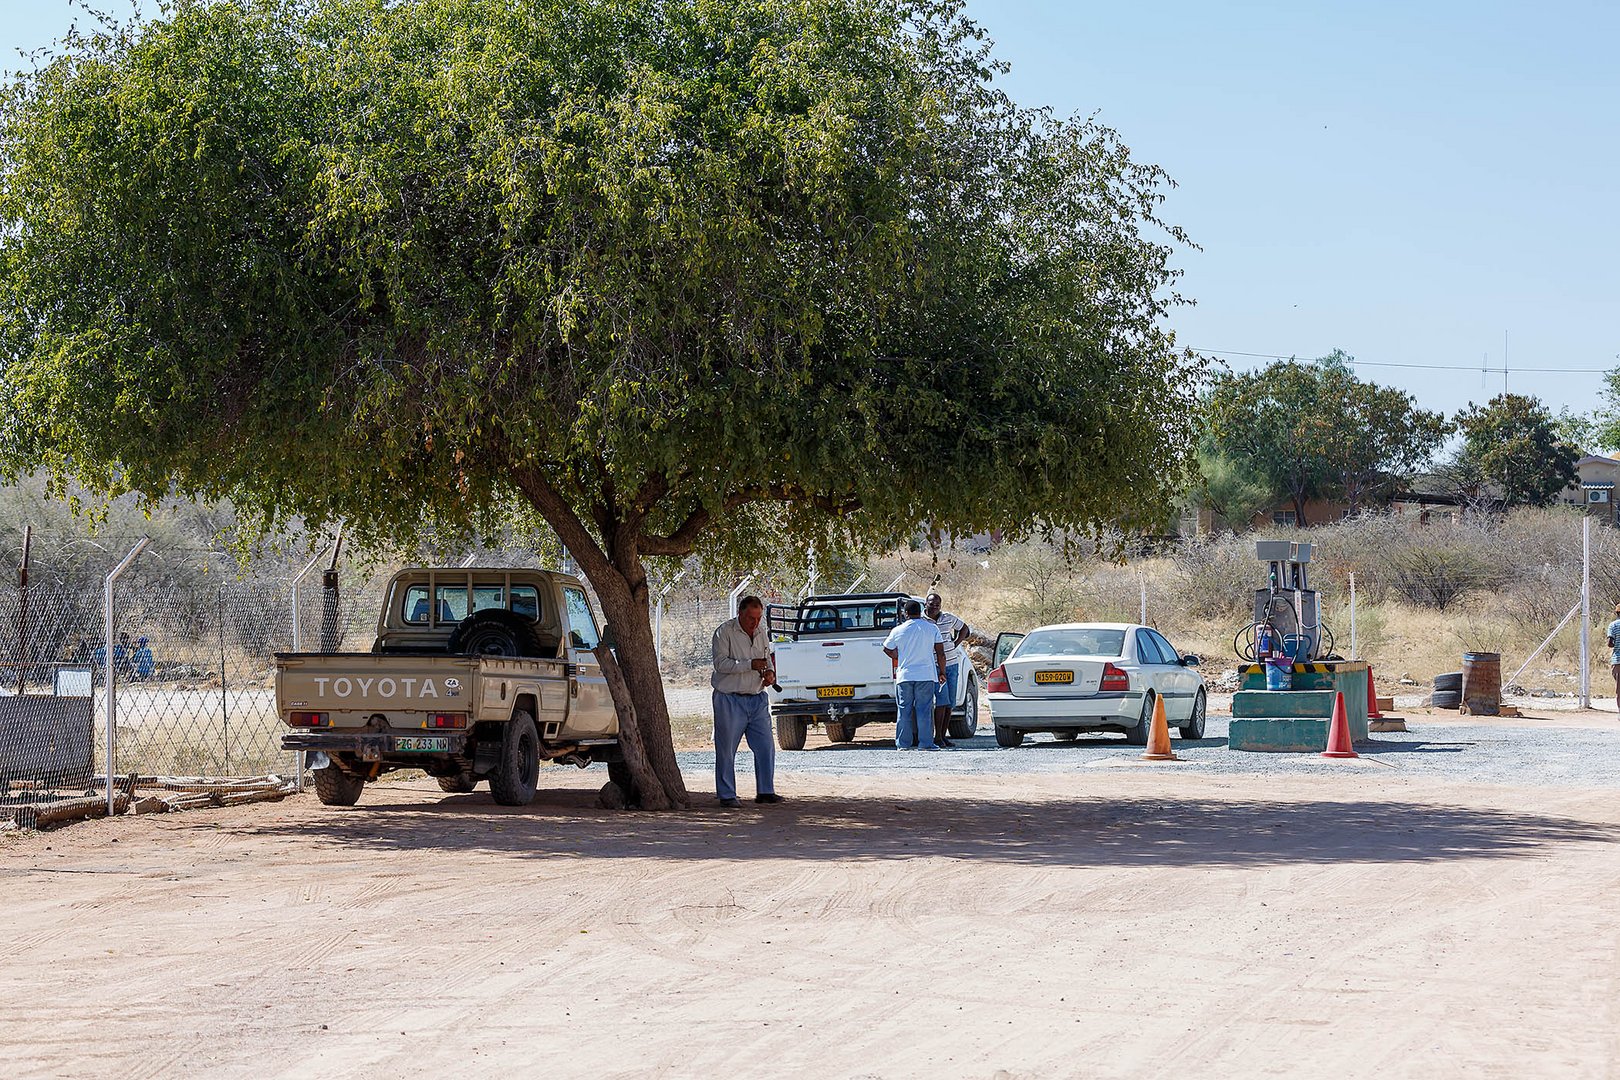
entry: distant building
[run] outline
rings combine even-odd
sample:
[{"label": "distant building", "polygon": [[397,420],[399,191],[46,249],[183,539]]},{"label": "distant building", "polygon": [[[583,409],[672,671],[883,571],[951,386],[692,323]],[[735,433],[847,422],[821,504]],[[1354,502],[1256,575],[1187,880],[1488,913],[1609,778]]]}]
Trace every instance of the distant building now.
[{"label": "distant building", "polygon": [[1606,524],[1615,525],[1615,489],[1620,477],[1620,458],[1600,455],[1585,455],[1576,462],[1577,480],[1559,495],[1559,504],[1580,506],[1590,515]]}]

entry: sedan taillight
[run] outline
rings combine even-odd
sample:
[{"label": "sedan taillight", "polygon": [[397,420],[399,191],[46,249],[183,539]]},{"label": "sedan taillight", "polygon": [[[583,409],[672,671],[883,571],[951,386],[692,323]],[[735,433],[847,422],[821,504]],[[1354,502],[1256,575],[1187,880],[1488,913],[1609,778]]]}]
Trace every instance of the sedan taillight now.
[{"label": "sedan taillight", "polygon": [[988,693],[1011,693],[1010,684],[1003,666],[998,666],[990,671],[987,678],[986,688]]},{"label": "sedan taillight", "polygon": [[1130,689],[1128,673],[1111,663],[1107,663],[1104,667],[1099,684],[1099,691],[1106,692],[1124,692]]}]

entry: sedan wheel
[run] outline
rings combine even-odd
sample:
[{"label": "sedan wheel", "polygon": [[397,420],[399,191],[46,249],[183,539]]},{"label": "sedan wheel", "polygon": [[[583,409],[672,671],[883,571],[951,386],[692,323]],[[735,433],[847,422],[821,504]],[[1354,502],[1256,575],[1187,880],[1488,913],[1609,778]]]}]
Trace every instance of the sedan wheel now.
[{"label": "sedan wheel", "polygon": [[1146,746],[1147,744],[1152,722],[1154,701],[1154,694],[1150,691],[1143,696],[1143,707],[1138,725],[1125,733],[1128,744],[1138,746]]},{"label": "sedan wheel", "polygon": [[1180,734],[1183,739],[1195,740],[1204,738],[1207,705],[1205,692],[1201,688],[1197,693],[1191,715],[1187,723],[1179,728]]},{"label": "sedan wheel", "polygon": [[995,736],[998,747],[1009,748],[1020,746],[1024,737],[1022,732],[1015,729],[997,725],[995,729]]}]

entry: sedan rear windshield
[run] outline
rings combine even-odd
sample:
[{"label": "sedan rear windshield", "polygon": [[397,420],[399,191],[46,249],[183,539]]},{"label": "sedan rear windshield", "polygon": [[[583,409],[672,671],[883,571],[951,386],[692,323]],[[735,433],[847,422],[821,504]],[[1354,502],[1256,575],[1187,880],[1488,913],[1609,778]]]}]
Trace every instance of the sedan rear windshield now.
[{"label": "sedan rear windshield", "polygon": [[1032,631],[1017,648],[1017,656],[1118,656],[1122,654],[1125,635],[1125,630],[1115,629],[1081,628]]}]

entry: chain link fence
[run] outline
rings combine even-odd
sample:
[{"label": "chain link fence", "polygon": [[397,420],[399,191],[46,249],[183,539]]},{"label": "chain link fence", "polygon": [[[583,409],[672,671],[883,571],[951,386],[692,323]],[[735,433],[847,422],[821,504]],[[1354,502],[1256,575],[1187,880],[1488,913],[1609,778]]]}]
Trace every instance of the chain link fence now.
[{"label": "chain link fence", "polygon": [[[111,584],[111,643],[107,634],[106,577],[133,545],[129,540],[102,537],[72,565],[33,561],[26,579],[0,584],[0,798],[17,803],[99,791],[107,776],[240,778],[296,775],[298,759],[279,745],[284,728],[275,708],[274,655],[286,651],[370,651],[385,586],[397,567],[327,560],[263,558],[244,567],[218,550],[145,548]],[[758,573],[741,580],[705,581],[695,569],[652,584],[653,618],[672,716],[708,714],[711,636],[729,616],[734,598],[752,592],[771,602],[794,602],[810,585],[804,574]],[[532,551],[481,551],[452,560],[451,565],[534,566]],[[83,550],[71,537],[37,536],[36,552]]]}]

